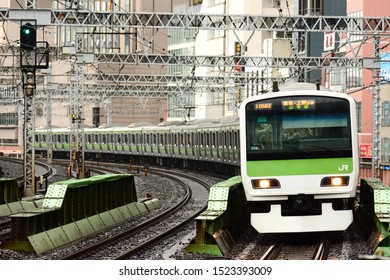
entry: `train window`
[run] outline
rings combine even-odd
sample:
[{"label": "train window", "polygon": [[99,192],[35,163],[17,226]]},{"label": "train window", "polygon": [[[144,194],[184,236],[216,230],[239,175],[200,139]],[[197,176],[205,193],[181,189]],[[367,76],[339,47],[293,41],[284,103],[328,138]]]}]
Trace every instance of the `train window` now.
[{"label": "train window", "polygon": [[135,135],[133,133],[131,136],[131,144],[134,144],[136,139]]},{"label": "train window", "polygon": [[124,134],[124,144],[127,144],[128,142],[128,138],[129,140],[128,134]]},{"label": "train window", "polygon": [[102,143],[106,143],[106,135],[104,134],[102,134]]},{"label": "train window", "polygon": [[117,137],[117,143],[122,143],[121,140],[122,142],[122,138],[120,134],[118,134]]},{"label": "train window", "polygon": [[226,131],[224,136],[225,138],[225,146],[228,147],[229,145],[229,139],[230,131]]},{"label": "train window", "polygon": [[183,145],[184,143],[184,134],[180,134],[180,141],[179,145]]},{"label": "train window", "polygon": [[69,135],[64,135],[64,141],[65,143],[69,143]]},{"label": "train window", "polygon": [[87,137],[87,143],[91,143],[92,141],[92,135],[88,134]]},{"label": "train window", "polygon": [[160,144],[163,145],[164,143],[164,134],[160,134]]},{"label": "train window", "polygon": [[46,142],[47,140],[47,135],[41,135],[41,140],[42,142]]},{"label": "train window", "polygon": [[198,145],[197,140],[196,134],[193,132],[191,134],[192,141],[192,145],[197,146]]},{"label": "train window", "polygon": [[156,145],[157,143],[157,135],[155,134],[153,134],[153,143],[151,144]]},{"label": "train window", "polygon": [[258,101],[246,104],[246,123],[247,147],[248,159],[268,158],[291,159],[304,157],[308,158],[335,157],[347,157],[352,155],[350,117],[349,101],[344,99],[332,97],[310,96],[296,96],[294,97],[283,97],[270,99],[266,101]]},{"label": "train window", "polygon": [[206,144],[205,142],[206,146],[210,146],[210,137],[209,133],[205,132],[206,138]]}]

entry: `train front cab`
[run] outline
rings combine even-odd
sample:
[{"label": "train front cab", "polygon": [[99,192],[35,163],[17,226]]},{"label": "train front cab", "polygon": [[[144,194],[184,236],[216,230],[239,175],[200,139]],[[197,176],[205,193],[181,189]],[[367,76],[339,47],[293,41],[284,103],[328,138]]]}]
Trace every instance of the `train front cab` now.
[{"label": "train front cab", "polygon": [[[258,231],[263,233],[282,232],[343,231],[353,222],[352,203],[355,197],[359,166],[358,161],[356,114],[353,100],[345,95],[333,94],[333,99],[317,97],[318,91],[312,95],[300,95],[303,93],[293,93],[281,100],[282,95],[268,94],[265,100],[252,98],[243,103],[241,110],[241,173],[246,196],[251,208],[251,224]],[[304,111],[294,106],[308,100],[313,100],[313,106]],[[291,139],[289,135],[291,130],[300,130]],[[283,105],[283,101],[292,106],[292,110]]]}]

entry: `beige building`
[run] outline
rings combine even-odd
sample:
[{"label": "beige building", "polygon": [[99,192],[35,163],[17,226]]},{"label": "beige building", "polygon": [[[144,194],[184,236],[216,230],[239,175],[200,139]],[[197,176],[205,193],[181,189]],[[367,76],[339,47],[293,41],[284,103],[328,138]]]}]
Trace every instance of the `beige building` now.
[{"label": "beige building", "polygon": [[[230,57],[235,55],[235,45],[238,41],[242,47],[242,56],[274,56],[276,33],[265,31],[260,32],[228,30],[179,30],[127,27],[115,29],[103,25],[95,27],[78,27],[65,22],[58,25],[47,24],[39,25],[37,31],[37,40],[50,43],[50,65],[48,69],[37,70],[35,108],[36,106],[35,127],[47,127],[50,122],[52,127],[69,127],[71,123],[70,97],[72,85],[78,80],[83,87],[85,100],[83,106],[84,122],[86,126],[109,124],[128,125],[135,122],[149,122],[155,124],[168,120],[183,120],[187,118],[215,118],[234,114],[241,99],[254,93],[253,88],[221,84],[222,90],[199,90],[199,84],[177,96],[164,92],[167,81],[160,89],[161,81],[149,80],[148,84],[162,90],[155,95],[150,94],[147,87],[139,89],[130,77],[141,77],[187,76],[193,75],[201,77],[227,75],[252,76],[261,69],[249,68],[236,72],[231,66],[199,67],[195,68],[187,65],[185,70],[177,66],[126,63],[126,56],[133,54],[144,54],[216,56]],[[155,0],[106,0],[62,1],[40,0],[36,2],[35,10],[57,11],[64,10],[64,18],[67,11],[124,13],[178,13],[243,14],[278,15],[278,1],[264,0],[171,0],[167,1]],[[8,20],[1,22],[0,35],[1,46],[0,91],[1,99],[9,101],[0,107],[0,143],[9,143],[22,145],[23,115],[20,62],[19,57],[19,41],[21,20]],[[33,0],[17,1],[0,0],[0,9],[20,10]],[[92,61],[83,63],[80,67],[82,73],[73,71],[76,46],[81,46],[81,56],[78,52],[78,61],[92,56]],[[101,59],[97,62],[96,57],[101,54],[116,55],[124,60],[114,61]],[[288,11],[293,13],[293,5],[287,8],[282,0],[281,6],[286,16]],[[276,50],[290,49],[290,43],[288,39]],[[273,68],[269,75],[285,75]],[[171,86],[179,87],[178,83]]]}]

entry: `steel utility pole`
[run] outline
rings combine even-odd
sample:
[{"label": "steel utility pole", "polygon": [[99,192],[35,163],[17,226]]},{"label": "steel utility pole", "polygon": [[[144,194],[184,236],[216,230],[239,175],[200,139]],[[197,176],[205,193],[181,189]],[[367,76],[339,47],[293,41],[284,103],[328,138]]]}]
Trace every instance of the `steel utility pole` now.
[{"label": "steel utility pole", "polygon": [[69,94],[70,102],[70,113],[71,117],[70,132],[70,167],[74,177],[79,178],[84,178],[85,174],[84,165],[84,102],[83,80],[83,73],[82,65],[79,63],[77,55],[82,48],[82,39],[80,33],[76,34],[76,41],[73,55],[71,57],[71,72],[70,95]]},{"label": "steel utility pole", "polygon": [[34,96],[36,85],[36,21],[28,21],[21,24],[20,33],[20,63],[22,74],[24,109],[24,132],[23,130],[24,138],[24,192],[25,196],[31,196],[35,194],[35,164],[34,143],[35,113],[35,100]]},{"label": "steel utility pole", "polygon": [[[379,78],[380,70],[378,63],[378,68],[372,68],[372,79],[373,83],[372,92],[372,107],[373,111],[372,132],[372,165],[371,169],[373,178],[380,178],[380,164],[379,153],[380,137],[379,133],[380,125],[380,76]],[[380,60],[380,36],[375,36],[374,38],[373,55],[373,59]]]},{"label": "steel utility pole", "polygon": [[83,65],[87,63],[92,63],[95,59],[93,54],[88,54],[83,52],[83,40],[81,27],[78,27],[77,29],[75,46],[69,48],[71,56],[72,70],[71,76],[70,91],[69,97],[71,122],[70,127],[70,168],[73,176],[80,179],[85,177],[84,155],[85,151],[84,119],[84,96]]}]

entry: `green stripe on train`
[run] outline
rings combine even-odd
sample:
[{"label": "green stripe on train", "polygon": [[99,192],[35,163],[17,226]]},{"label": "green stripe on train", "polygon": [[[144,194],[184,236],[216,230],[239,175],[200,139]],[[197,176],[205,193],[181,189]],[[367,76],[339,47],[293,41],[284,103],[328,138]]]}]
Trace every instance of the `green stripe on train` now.
[{"label": "green stripe on train", "polygon": [[252,177],[261,176],[305,175],[326,174],[338,174],[353,173],[353,162],[352,158],[328,158],[326,159],[305,159],[283,160],[247,161],[247,175]]}]

